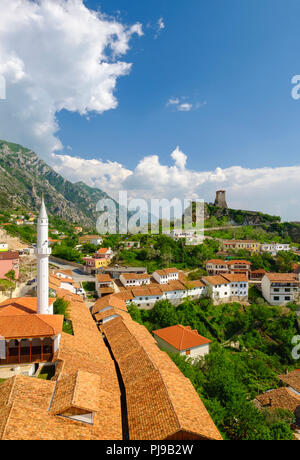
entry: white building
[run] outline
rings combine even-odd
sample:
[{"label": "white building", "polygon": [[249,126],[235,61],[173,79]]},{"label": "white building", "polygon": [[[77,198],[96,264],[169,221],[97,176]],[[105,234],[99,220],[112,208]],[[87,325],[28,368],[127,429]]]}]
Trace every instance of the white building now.
[{"label": "white building", "polygon": [[8,244],[4,243],[0,243],[0,252],[4,251],[8,251]]},{"label": "white building", "polygon": [[273,255],[274,256],[276,256],[278,252],[283,251],[290,251],[291,249],[290,244],[276,243],[266,243],[261,245],[261,252],[267,252]]},{"label": "white building", "polygon": [[146,274],[125,273],[124,273],[120,275],[120,280],[122,284],[126,287],[135,287],[139,286],[148,285],[150,284],[150,275]]},{"label": "white building", "polygon": [[178,353],[182,356],[186,356],[195,360],[208,354],[210,350],[210,345],[211,341],[208,339],[199,335],[198,331],[192,329],[188,326],[176,325],[152,332],[159,347],[169,352]]},{"label": "white building", "polygon": [[290,302],[298,301],[299,287],[299,275],[291,273],[286,274],[282,273],[266,273],[262,280],[262,292],[263,296],[268,303],[272,305],[284,305]]},{"label": "white building", "polygon": [[219,275],[203,277],[202,280],[211,291],[212,299],[215,303],[223,302],[240,301],[248,301],[248,296],[249,284],[247,276],[243,274],[226,274],[222,275]]},{"label": "white building", "polygon": [[191,232],[180,230],[172,230],[169,235],[174,241],[176,241],[185,240],[187,245],[197,245],[202,244],[203,240],[203,236],[201,235],[196,235],[195,232],[189,231]]},{"label": "white building", "polygon": [[179,279],[179,273],[178,269],[174,268],[170,268],[162,270],[158,270],[153,273],[153,278],[160,284],[167,284],[171,281],[175,281]]}]

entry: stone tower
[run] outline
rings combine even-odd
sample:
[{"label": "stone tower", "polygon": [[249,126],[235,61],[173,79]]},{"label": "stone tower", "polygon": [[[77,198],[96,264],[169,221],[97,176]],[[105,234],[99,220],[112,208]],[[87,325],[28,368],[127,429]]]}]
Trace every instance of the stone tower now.
[{"label": "stone tower", "polygon": [[48,246],[48,218],[46,209],[43,197],[42,199],[42,204],[40,209],[40,213],[38,218],[37,231],[37,246],[36,250],[37,260],[37,313],[45,315],[53,314],[53,307],[51,304],[49,307],[49,257],[51,253],[51,249]]},{"label": "stone tower", "polygon": [[218,207],[225,208],[227,209],[228,207],[226,200],[226,191],[224,190],[220,190],[216,192],[216,199],[214,205]]}]

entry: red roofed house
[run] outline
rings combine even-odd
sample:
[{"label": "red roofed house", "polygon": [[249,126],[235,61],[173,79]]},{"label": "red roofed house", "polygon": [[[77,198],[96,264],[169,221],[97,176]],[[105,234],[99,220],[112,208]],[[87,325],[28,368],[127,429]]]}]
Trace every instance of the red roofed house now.
[{"label": "red roofed house", "polygon": [[284,305],[297,299],[299,292],[299,275],[292,273],[266,273],[262,280],[262,293],[264,298],[272,305]]},{"label": "red roofed house", "polygon": [[233,273],[233,274],[237,273],[244,274],[249,278],[249,276],[251,269],[251,263],[247,261],[243,260],[234,260],[226,261],[219,259],[213,259],[206,262],[206,269],[209,275],[220,275],[228,273]]},{"label": "red roofed house", "polygon": [[16,278],[17,280],[19,277],[19,252],[7,251],[5,252],[0,252],[0,279],[5,278],[5,274],[14,269]]},{"label": "red roofed house", "polygon": [[155,338],[159,347],[169,352],[178,353],[183,356],[187,356],[196,359],[204,356],[208,354],[210,349],[210,340],[198,334],[198,330],[192,330],[190,326],[176,325],[159,330],[153,331],[154,338]]},{"label": "red roofed house", "polygon": [[247,276],[245,274],[241,274],[227,273],[229,274],[211,276],[203,277],[202,280],[211,290],[212,294],[212,299],[216,304],[220,302],[243,301],[248,301],[248,294],[249,284]]}]

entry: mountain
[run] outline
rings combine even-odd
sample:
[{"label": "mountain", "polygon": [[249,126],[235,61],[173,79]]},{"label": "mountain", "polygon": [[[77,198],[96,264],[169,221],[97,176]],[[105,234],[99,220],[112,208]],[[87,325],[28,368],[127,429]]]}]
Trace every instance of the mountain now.
[{"label": "mountain", "polygon": [[42,192],[44,194],[46,203],[50,215],[57,216],[75,223],[79,223],[86,226],[95,227],[97,218],[96,207],[96,203],[101,199],[106,198],[110,198],[107,194],[99,189],[92,188],[81,182],[75,184],[65,179],[42,160],[32,151],[19,145],[0,140],[0,209],[10,209],[14,207],[20,207],[29,211],[37,211],[40,205]]}]

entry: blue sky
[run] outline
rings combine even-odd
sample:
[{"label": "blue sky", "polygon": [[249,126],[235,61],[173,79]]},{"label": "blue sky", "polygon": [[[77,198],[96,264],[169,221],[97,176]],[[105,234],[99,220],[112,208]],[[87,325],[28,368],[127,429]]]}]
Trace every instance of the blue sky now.
[{"label": "blue sky", "polygon": [[117,199],[119,191],[127,190],[130,198],[201,198],[209,202],[214,200],[216,189],[227,189],[229,205],[234,208],[256,210],[282,216],[286,220],[300,220],[299,198],[300,190],[300,132],[300,100],[292,99],[292,78],[300,73],[300,5],[299,0],[105,0],[0,0],[1,23],[0,34],[0,76],[6,80],[7,98],[0,100],[0,138],[29,147],[66,178],[74,182],[81,181],[105,191]]},{"label": "blue sky", "polygon": [[[188,154],[188,168],[199,169],[241,165],[245,167],[284,166],[299,163],[300,138],[299,133],[300,105],[291,98],[291,77],[300,71],[300,66],[298,49],[300,36],[299,20],[300,16],[300,3],[296,0],[209,0],[189,0],[185,2],[177,0],[109,1],[91,1],[86,2],[87,6],[117,17],[124,23],[131,24],[139,21],[143,24],[144,36],[134,38],[126,58],[133,66],[130,75],[119,79],[116,93],[119,104],[117,109],[93,116],[88,120],[84,117],[64,111],[58,117],[61,129],[60,136],[64,145],[71,145],[74,153],[90,158],[97,156],[118,161],[131,169],[143,155],[159,154],[163,162],[169,164],[171,151],[178,145]],[[188,103],[207,103],[198,109],[187,112],[181,112],[165,105],[170,97],[185,97]],[[162,16],[166,27],[155,40],[157,21]]]}]

